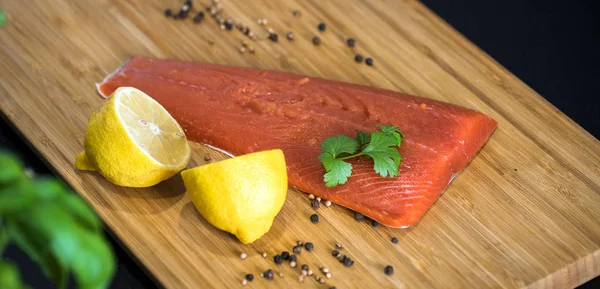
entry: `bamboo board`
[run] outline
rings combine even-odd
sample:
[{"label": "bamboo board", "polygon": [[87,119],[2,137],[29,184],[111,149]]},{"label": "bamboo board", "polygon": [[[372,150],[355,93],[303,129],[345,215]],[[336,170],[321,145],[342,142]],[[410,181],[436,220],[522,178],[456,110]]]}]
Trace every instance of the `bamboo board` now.
[{"label": "bamboo board", "polygon": [[[167,19],[161,13],[167,6],[178,8],[180,1],[139,0],[31,1],[0,0],[10,20],[0,33],[0,109],[66,182],[88,201],[117,236],[161,284],[168,288],[235,288],[247,272],[257,275],[269,267],[285,273],[286,278],[268,281],[257,278],[248,288],[282,287],[323,288],[312,279],[298,283],[298,269],[275,265],[259,256],[263,251],[271,255],[291,248],[297,240],[313,241],[315,252],[302,252],[298,261],[314,268],[327,265],[335,276],[325,285],[345,288],[572,288],[600,274],[600,143],[417,1],[348,0],[344,1],[223,1],[225,14],[260,31],[254,19],[267,16],[270,26],[280,32],[279,42],[257,41],[255,55],[238,53],[243,36],[239,31],[223,32],[211,18],[201,24]],[[114,186],[95,174],[78,172],[72,165],[77,153],[81,151],[88,116],[103,100],[96,94],[95,85],[133,54],[285,71],[395,90],[466,106],[489,114],[498,121],[500,126],[484,149],[452,184],[420,223],[408,229],[371,228],[367,223],[356,222],[348,210],[335,206],[318,210],[322,221],[316,226],[307,218],[312,212],[305,195],[292,189],[269,234],[252,245],[242,245],[229,235],[213,228],[194,210],[178,177],[149,189],[133,189]],[[357,262],[352,268],[345,268],[329,254],[336,241],[345,245],[343,251]],[[195,143],[191,166],[202,165],[205,152],[218,160],[225,156]],[[354,52],[374,57],[374,67],[353,63]],[[359,42],[353,52],[343,41],[351,35]],[[326,33],[318,33],[315,27],[321,20],[329,25]],[[383,275],[384,265],[394,265],[394,276]],[[297,39],[291,42],[283,38],[286,31],[293,30]],[[309,39],[318,34],[323,43],[316,48]],[[238,256],[243,250],[251,256],[242,262]],[[293,17],[291,10],[301,10],[302,17]],[[394,236],[401,240],[396,246],[389,241]]]}]

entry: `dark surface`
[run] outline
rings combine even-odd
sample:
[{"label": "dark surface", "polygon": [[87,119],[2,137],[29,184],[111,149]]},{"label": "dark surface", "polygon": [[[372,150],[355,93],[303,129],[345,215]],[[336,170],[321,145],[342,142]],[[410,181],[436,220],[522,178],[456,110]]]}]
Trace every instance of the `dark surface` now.
[{"label": "dark surface", "polygon": [[[563,1],[559,2],[535,0],[520,1],[514,0],[493,1],[463,0],[421,0],[430,8],[491,56],[596,137],[600,137],[600,109],[596,105],[598,94],[594,87],[599,76],[599,58],[595,44],[597,36],[598,21],[595,16],[599,11],[597,1]],[[112,243],[118,262],[118,270],[110,288],[157,288],[152,282],[130,257],[116,242]],[[37,155],[27,146],[4,120],[0,120],[0,148],[6,148],[18,154],[30,168],[41,174],[51,174]],[[42,276],[40,269],[17,249],[10,246],[3,258],[12,260],[18,264],[25,279],[34,288],[52,288],[51,284]],[[585,289],[600,288],[600,280],[597,278],[580,287]]]}]

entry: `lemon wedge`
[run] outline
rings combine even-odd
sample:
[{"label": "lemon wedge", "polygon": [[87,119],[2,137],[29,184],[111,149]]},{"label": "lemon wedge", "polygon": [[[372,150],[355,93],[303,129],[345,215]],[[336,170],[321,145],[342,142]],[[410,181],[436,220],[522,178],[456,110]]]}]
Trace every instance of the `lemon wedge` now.
[{"label": "lemon wedge", "polygon": [[274,219],[281,209],[284,203],[288,187],[286,165],[284,155],[281,150],[277,149],[249,154],[185,170],[181,173],[184,184],[191,199],[197,209],[206,220],[218,229],[232,233],[244,244],[251,243],[258,239],[270,230]]},{"label": "lemon wedge", "polygon": [[135,187],[147,187],[152,186],[172,176],[187,166],[191,153],[189,145],[182,129],[171,115],[157,102],[143,92],[133,87],[121,87],[116,90],[100,108],[93,112],[88,122],[85,138],[85,151],[78,155],[76,161],[76,167],[81,170],[88,170],[97,171],[109,181],[120,186]]}]

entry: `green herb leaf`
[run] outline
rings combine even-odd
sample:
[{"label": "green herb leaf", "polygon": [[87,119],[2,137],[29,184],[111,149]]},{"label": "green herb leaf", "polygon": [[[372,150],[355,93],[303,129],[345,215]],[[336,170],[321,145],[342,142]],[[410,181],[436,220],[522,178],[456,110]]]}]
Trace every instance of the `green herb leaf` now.
[{"label": "green herb leaf", "polygon": [[398,176],[400,162],[402,159],[397,148],[401,144],[403,137],[402,133],[394,126],[388,126],[384,125],[379,127],[381,131],[370,134],[361,131],[357,132],[357,138],[355,139],[342,135],[332,137],[325,139],[321,146],[321,153],[318,158],[322,163],[326,171],[324,178],[327,187],[331,187],[346,183],[352,172],[352,165],[344,160],[361,156],[374,160],[374,170],[383,177],[389,176],[394,177]]},{"label": "green herb leaf", "polygon": [[17,180],[21,175],[23,167],[22,163],[14,157],[6,152],[0,150],[0,162],[1,166],[0,173],[0,186],[8,184]]},{"label": "green herb leaf", "polygon": [[20,274],[16,266],[10,262],[0,260],[0,288],[7,289],[26,289],[30,287],[22,283]]},{"label": "green herb leaf", "polygon": [[379,127],[383,133],[387,134],[388,135],[392,135],[396,138],[397,142],[397,146],[401,146],[400,145],[403,139],[403,136],[401,132],[394,126],[389,126],[383,125]]},{"label": "green herb leaf", "polygon": [[327,153],[331,155],[335,158],[344,153],[351,154],[355,153],[359,149],[359,144],[357,140],[343,135],[338,135],[338,136],[325,139],[321,145],[321,149],[323,153]]},{"label": "green herb leaf", "polygon": [[370,134],[365,132],[359,131],[357,133],[357,139],[359,143],[360,146],[362,146],[370,142]]},{"label": "green herb leaf", "polygon": [[387,134],[384,132],[376,132],[371,135],[371,142],[361,151],[366,155],[370,156],[374,161],[374,170],[383,177],[389,176],[394,177],[398,175],[400,161],[401,157],[396,147],[398,142],[396,136],[392,134]]},{"label": "green herb leaf", "polygon": [[340,184],[344,184],[347,182],[347,178],[352,174],[352,166],[351,164],[340,159],[335,159],[331,154],[327,153],[322,155],[318,158],[322,161],[327,172],[324,176],[324,180],[327,187],[333,187]]}]

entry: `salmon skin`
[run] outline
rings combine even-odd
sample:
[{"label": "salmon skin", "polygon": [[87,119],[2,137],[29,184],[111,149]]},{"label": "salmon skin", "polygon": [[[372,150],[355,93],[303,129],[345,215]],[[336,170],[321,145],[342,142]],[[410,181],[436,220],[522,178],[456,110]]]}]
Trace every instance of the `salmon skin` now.
[{"label": "salmon skin", "polygon": [[[465,167],[485,143],[497,126],[496,121],[480,112],[433,100],[380,89],[302,76],[288,73],[169,60],[133,57],[98,85],[99,93],[106,98],[120,86],[131,86],[140,89],[163,105],[180,124],[189,139],[214,147],[233,155],[239,155],[278,148],[284,150],[290,185],[361,213],[385,225],[393,227],[407,227],[420,220],[449,184],[455,175]],[[359,131],[373,132],[381,125],[394,125],[403,133],[404,139],[399,151],[403,158],[398,178],[380,177],[373,169],[373,161],[361,158],[352,159],[353,173],[346,184],[327,189],[323,180],[325,170],[318,158],[321,144],[325,138],[342,134],[352,137]]]}]

